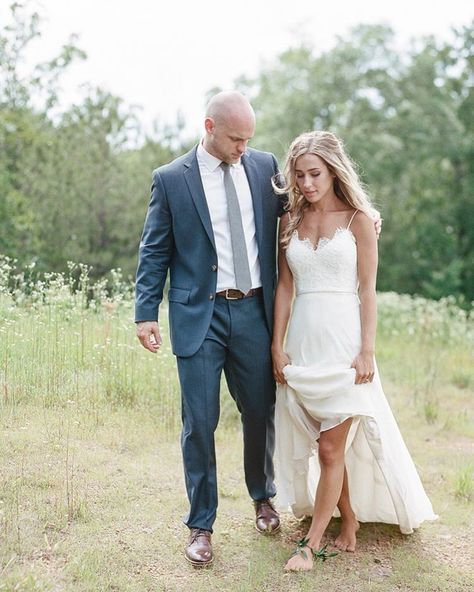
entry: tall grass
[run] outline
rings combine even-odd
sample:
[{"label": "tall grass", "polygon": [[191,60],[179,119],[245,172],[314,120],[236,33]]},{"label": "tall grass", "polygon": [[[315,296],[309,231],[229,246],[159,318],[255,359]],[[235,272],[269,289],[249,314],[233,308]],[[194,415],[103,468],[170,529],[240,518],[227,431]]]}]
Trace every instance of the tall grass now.
[{"label": "tall grass", "polygon": [[[66,405],[71,402],[99,421],[102,410],[112,407],[145,407],[157,411],[164,432],[175,432],[179,425],[180,396],[174,361],[167,333],[166,301],[162,307],[160,323],[164,339],[161,351],[156,357],[144,351],[136,340],[133,323],[132,284],[124,280],[119,270],[113,270],[107,278],[92,283],[87,266],[71,264],[67,273],[51,273],[39,278],[35,276],[33,267],[16,272],[13,260],[3,257],[0,261],[0,385],[1,405],[8,411],[23,403],[39,403],[46,408]],[[458,388],[469,388],[474,382],[474,327],[472,311],[459,308],[452,298],[437,301],[385,292],[378,297],[379,313],[377,356],[384,375],[391,381],[409,388],[426,422],[436,422],[439,417],[439,394],[441,385],[451,384]],[[223,409],[224,421],[233,422],[237,416],[233,404],[225,399]]]},{"label": "tall grass", "polygon": [[138,406],[157,407],[163,429],[175,431],[178,419],[179,391],[165,322],[163,328],[164,344],[159,356],[147,356],[134,336],[131,284],[124,282],[119,270],[112,271],[109,277],[94,283],[90,282],[88,267],[71,265],[67,274],[49,274],[41,279],[33,279],[32,273],[14,273],[11,260],[0,262],[0,393],[3,406],[12,410],[21,403],[40,403],[45,407],[64,406],[71,402],[99,419],[101,409],[108,407],[129,407]]}]

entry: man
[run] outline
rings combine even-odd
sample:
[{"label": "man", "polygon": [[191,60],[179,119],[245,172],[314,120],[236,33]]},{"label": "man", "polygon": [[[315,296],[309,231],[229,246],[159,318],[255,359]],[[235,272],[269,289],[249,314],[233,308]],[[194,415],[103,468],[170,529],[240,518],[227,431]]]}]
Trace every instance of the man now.
[{"label": "man", "polygon": [[194,565],[208,565],[213,559],[211,535],[217,507],[217,491],[214,434],[219,419],[219,385],[223,369],[229,389],[240,411],[243,428],[245,481],[256,510],[256,528],[261,532],[277,532],[281,523],[270,499],[275,495],[273,463],[275,387],[270,352],[274,289],[276,281],[276,238],[278,216],[282,213],[281,201],[273,192],[271,178],[278,172],[276,158],[271,154],[246,148],[255,131],[255,115],[247,99],[237,91],[217,93],[209,102],[204,120],[205,132],[203,140],[188,153],[154,172],[151,197],[141,242],[136,284],[136,312],[137,334],[143,346],[153,353],[160,349],[161,339],[157,319],[168,270],[170,274],[169,305],[171,340],[178,367],[182,398],[182,448],[186,487],[191,509],[185,521],[191,532],[184,556]]}]

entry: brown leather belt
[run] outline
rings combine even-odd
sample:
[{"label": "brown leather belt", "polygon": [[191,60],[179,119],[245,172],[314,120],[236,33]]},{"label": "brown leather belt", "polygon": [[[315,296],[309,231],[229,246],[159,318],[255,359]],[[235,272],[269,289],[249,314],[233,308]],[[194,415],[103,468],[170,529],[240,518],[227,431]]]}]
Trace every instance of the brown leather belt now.
[{"label": "brown leather belt", "polygon": [[249,292],[245,294],[241,291],[237,289],[227,289],[216,293],[216,296],[220,296],[225,298],[228,300],[235,300],[252,297],[253,296],[259,295],[263,293],[263,287],[259,287],[249,290]]}]

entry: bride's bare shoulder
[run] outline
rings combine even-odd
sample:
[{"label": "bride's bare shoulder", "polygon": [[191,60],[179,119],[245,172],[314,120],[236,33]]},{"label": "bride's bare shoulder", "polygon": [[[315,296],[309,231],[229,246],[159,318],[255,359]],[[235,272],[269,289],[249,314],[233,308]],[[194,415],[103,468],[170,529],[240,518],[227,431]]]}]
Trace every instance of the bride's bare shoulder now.
[{"label": "bride's bare shoulder", "polygon": [[372,236],[376,237],[375,223],[373,218],[365,212],[358,210],[355,214],[352,221],[351,220],[350,228],[353,233],[357,239],[371,238]]}]

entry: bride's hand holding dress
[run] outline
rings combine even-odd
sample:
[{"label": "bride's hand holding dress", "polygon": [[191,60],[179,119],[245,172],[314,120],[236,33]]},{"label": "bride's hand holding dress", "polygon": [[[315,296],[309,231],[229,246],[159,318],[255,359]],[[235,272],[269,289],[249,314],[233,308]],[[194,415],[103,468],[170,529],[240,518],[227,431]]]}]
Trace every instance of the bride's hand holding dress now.
[{"label": "bride's hand holding dress", "polygon": [[291,363],[289,356],[281,349],[272,350],[273,367],[274,377],[276,382],[281,385],[286,384],[286,380],[283,372],[283,368]]},{"label": "bride's hand holding dress", "polygon": [[373,381],[375,372],[374,356],[373,352],[365,352],[361,351],[356,357],[350,367],[356,369],[355,385],[366,383],[369,383]]}]

